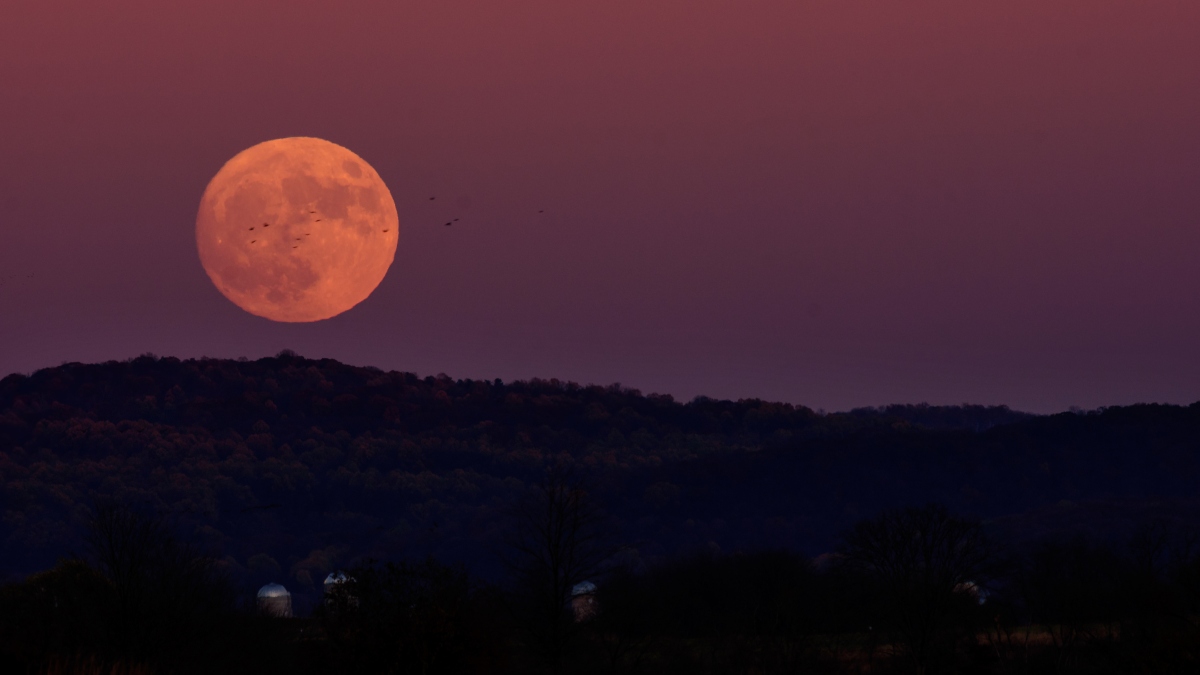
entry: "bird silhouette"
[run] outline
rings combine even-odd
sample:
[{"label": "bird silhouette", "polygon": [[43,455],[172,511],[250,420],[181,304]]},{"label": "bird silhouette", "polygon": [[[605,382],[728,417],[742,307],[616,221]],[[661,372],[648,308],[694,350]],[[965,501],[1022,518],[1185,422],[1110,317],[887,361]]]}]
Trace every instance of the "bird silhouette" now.
[{"label": "bird silhouette", "polygon": [[541,214],[539,213],[544,213],[544,210],[539,210],[538,213]]},{"label": "bird silhouette", "polygon": [[428,198],[432,201],[433,200],[435,200],[435,197],[430,196],[432,197]]},{"label": "bird silhouette", "polygon": [[256,240],[251,240],[250,244],[251,242],[252,244],[256,242]]},{"label": "bird silhouette", "polygon": [[461,219],[457,218],[454,218],[453,221],[455,222],[457,222]]},{"label": "bird silhouette", "polygon": [[250,226],[249,231],[253,231],[255,228]]},{"label": "bird silhouette", "polygon": [[384,229],[383,232],[385,233],[389,232],[389,229]]},{"label": "bird silhouette", "polygon": [[310,214],[314,214],[317,212],[315,211],[309,211]]},{"label": "bird silhouette", "polygon": [[269,224],[264,222],[263,227],[269,227]]},{"label": "bird silhouette", "polygon": [[446,221],[445,226],[451,226],[452,224],[451,222],[447,222]]},{"label": "bird silhouette", "polygon": [[321,219],[316,219],[315,222],[321,222]]}]

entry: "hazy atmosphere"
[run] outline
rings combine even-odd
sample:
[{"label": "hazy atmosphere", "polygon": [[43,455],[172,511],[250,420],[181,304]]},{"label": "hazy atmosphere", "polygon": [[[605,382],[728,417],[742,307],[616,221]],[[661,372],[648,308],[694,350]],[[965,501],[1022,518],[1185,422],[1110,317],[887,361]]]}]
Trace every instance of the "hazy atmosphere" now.
[{"label": "hazy atmosphere", "polygon": [[[835,410],[893,402],[1005,404],[1034,413],[1148,401],[1184,403],[1200,398],[1198,222],[1200,210],[1200,4],[1163,0],[862,1],[840,0],[532,2],[28,2],[6,3],[0,34],[0,375],[78,361],[123,359],[147,352],[184,357],[260,357],[286,349],[354,364],[463,378],[557,377],[691,397],[758,397]],[[315,324],[279,324],[248,314],[220,296],[197,258],[194,227],[201,192],[227,159],[258,142],[288,136],[315,136],[345,146],[371,164],[392,191],[401,225],[395,263],[374,294],[348,312]]]}]

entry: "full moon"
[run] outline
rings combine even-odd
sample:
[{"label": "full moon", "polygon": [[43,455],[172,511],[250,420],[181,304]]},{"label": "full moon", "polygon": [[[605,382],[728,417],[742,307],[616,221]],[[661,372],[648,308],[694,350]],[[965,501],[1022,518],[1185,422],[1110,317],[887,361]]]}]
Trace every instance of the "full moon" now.
[{"label": "full moon", "polygon": [[383,279],[394,258],[398,240],[398,216],[392,196],[377,172],[356,154],[336,144],[317,138],[295,137],[267,141],[244,150],[228,161],[210,181],[201,200],[196,222],[196,241],[201,264],[218,290],[239,307],[252,314],[281,322],[312,322],[336,316],[366,299]]}]

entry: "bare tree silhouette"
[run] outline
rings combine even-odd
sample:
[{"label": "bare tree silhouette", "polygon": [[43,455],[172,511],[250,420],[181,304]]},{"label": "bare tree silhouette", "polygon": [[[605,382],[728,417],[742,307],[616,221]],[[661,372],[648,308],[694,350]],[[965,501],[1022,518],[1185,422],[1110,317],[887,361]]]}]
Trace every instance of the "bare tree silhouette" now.
[{"label": "bare tree silhouette", "polygon": [[507,550],[502,559],[512,574],[517,587],[517,609],[534,651],[552,673],[561,672],[567,648],[579,634],[579,628],[568,608],[572,590],[575,585],[601,572],[604,564],[615,552],[605,518],[586,490],[585,483],[568,464],[557,463],[547,468],[542,478],[514,508],[515,527],[507,542]]},{"label": "bare tree silhouette", "polygon": [[212,558],[177,540],[162,519],[141,514],[126,506],[98,505],[89,523],[87,542],[96,568],[111,584],[114,600],[110,621],[114,652],[122,657],[157,662],[186,658],[197,649],[201,649],[213,631],[219,631],[235,608],[235,594],[229,583],[218,571]]},{"label": "bare tree silhouette", "polygon": [[953,516],[942,506],[931,506],[888,511],[874,519],[861,522],[844,535],[840,549],[846,563],[875,581],[884,597],[885,619],[895,632],[913,669],[922,675],[950,668],[959,637],[963,635],[971,611],[977,603],[976,593],[990,557],[983,531],[978,523]]}]

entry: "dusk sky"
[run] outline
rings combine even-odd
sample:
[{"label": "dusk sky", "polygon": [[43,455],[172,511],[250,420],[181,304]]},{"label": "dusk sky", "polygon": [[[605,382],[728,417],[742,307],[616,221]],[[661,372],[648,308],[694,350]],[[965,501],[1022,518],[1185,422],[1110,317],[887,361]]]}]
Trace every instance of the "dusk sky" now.
[{"label": "dusk sky", "polygon": [[[453,0],[354,2],[207,0],[203,2],[9,0],[0,16],[0,376],[61,364],[156,355],[258,358],[288,347],[306,356],[456,378],[550,378],[626,386],[677,396],[760,397],[833,410],[895,402],[1006,404],[1035,413],[1151,401],[1189,403],[1200,397],[1200,3],[1189,0],[601,0]],[[201,194],[228,158],[261,141],[290,136],[316,136],[349,148],[375,167],[394,195],[401,229],[395,263],[372,296],[343,315],[309,324],[273,323],[240,310],[213,287],[197,256],[195,225]]]}]

